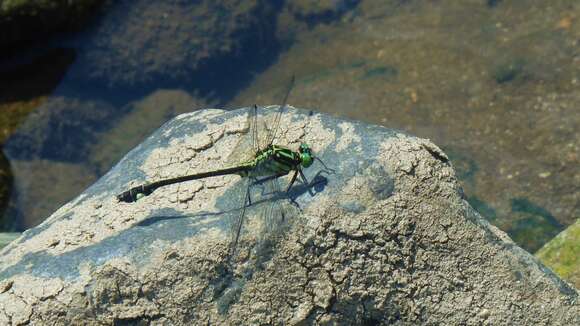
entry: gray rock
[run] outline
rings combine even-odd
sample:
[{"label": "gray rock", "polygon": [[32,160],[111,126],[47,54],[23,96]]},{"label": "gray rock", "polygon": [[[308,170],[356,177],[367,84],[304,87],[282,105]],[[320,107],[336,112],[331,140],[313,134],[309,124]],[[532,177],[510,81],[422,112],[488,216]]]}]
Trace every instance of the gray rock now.
[{"label": "gray rock", "polygon": [[[87,38],[80,39],[78,61],[83,63],[72,70],[72,77],[82,81],[91,80],[102,82],[112,87],[122,87],[141,86],[151,84],[168,86],[192,81],[192,76],[205,62],[222,56],[232,58],[239,52],[246,51],[244,48],[255,33],[268,34],[269,30],[261,27],[268,16],[272,16],[275,7],[270,1],[252,0],[218,1],[212,0],[195,1],[172,0],[118,0],[112,5],[108,6],[105,14]],[[222,60],[220,65],[228,65],[227,60]],[[213,70],[224,68],[216,65]],[[255,52],[261,49],[250,48]],[[228,77],[233,78],[229,72]]]},{"label": "gray rock", "polygon": [[[279,143],[294,148],[305,141],[335,173],[324,173],[319,161],[305,171],[307,179],[317,181],[312,189],[296,184],[285,199],[278,197],[268,201],[254,200],[247,210],[247,219],[236,255],[227,263],[232,224],[237,215],[241,185],[239,176],[218,177],[161,188],[133,204],[119,203],[114,195],[141,182],[223,167],[245,130],[246,109],[233,111],[205,110],[178,116],[137,147],[94,185],[0,252],[0,324],[134,323],[169,324],[428,324],[578,324],[580,320],[579,293],[483,219],[465,200],[447,156],[431,142],[380,127],[295,109],[284,115]],[[258,211],[276,201],[284,203],[293,216],[266,229]]]},{"label": "gray rock", "polygon": [[26,160],[43,159],[68,162],[82,162],[86,160],[90,150],[90,144],[95,143],[99,136],[109,128],[112,122],[122,114],[121,110],[104,101],[90,101],[58,96],[51,98],[45,103],[26,117],[25,121],[20,125],[15,133],[9,137],[4,146],[4,151],[9,160]]}]

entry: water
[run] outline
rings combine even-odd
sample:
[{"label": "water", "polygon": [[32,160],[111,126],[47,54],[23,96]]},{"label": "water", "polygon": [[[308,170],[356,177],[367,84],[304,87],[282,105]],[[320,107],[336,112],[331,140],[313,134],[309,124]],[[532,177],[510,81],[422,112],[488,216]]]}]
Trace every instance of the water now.
[{"label": "water", "polygon": [[[86,188],[151,131],[176,114],[210,106],[229,107],[274,103],[292,73],[298,78],[290,100],[292,105],[380,124],[431,139],[449,154],[471,204],[495,225],[508,232],[516,242],[532,252],[580,216],[579,132],[580,4],[574,1],[483,1],[443,2],[373,0],[316,2],[308,1],[246,1],[227,7],[212,1],[203,6],[195,1],[118,1],[82,33],[62,36],[0,67],[13,71],[2,82],[10,81],[10,91],[1,91],[0,108],[3,112],[30,112],[2,122],[4,149],[14,175],[11,204],[4,219],[5,228],[21,230],[38,224],[54,210]],[[17,119],[19,127],[6,127]]]}]

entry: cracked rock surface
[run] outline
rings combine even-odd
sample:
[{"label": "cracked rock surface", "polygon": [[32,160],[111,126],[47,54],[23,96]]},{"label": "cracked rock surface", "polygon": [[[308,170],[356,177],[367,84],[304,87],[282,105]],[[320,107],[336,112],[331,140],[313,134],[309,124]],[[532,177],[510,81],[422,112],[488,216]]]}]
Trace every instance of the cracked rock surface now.
[{"label": "cracked rock surface", "polygon": [[[462,191],[447,155],[431,142],[381,127],[291,108],[283,115],[276,143],[296,150],[301,142],[309,144],[328,169],[318,161],[304,171],[310,185],[297,182],[287,194],[266,195],[265,185],[257,183],[251,188],[252,205],[246,208],[244,227],[235,254],[229,257],[232,235],[245,189],[243,180],[235,175],[215,177],[163,187],[134,203],[119,203],[114,196],[132,186],[161,179],[222,168],[235,163],[246,134],[247,108],[233,111],[204,110],[177,116],[132,151],[105,176],[42,223],[0,251],[0,324],[115,324],[119,323],[164,325],[217,324],[462,324],[567,325],[580,324],[579,292],[552,273],[528,253],[516,246],[504,233],[487,223],[462,197]],[[289,181],[289,176],[279,179],[282,190]],[[283,218],[276,218],[275,210],[285,211]],[[263,116],[268,119],[273,111],[270,107]]]}]

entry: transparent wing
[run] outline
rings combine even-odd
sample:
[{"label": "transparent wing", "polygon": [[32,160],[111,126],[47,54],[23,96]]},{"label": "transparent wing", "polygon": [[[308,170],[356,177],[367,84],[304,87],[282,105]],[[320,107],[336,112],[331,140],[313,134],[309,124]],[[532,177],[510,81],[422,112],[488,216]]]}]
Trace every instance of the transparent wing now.
[{"label": "transparent wing", "polygon": [[279,130],[281,117],[286,108],[287,101],[295,83],[295,76],[292,76],[290,81],[286,88],[284,97],[280,105],[276,111],[271,117],[270,123],[264,124],[269,128],[265,134],[264,138],[260,144],[264,148],[268,146],[273,144],[275,140]]},{"label": "transparent wing", "polygon": [[249,203],[250,187],[251,183],[250,178],[242,178],[238,194],[238,202],[242,204],[239,209],[238,213],[233,215],[233,219],[230,223],[230,231],[231,241],[229,251],[229,256],[228,260],[232,261],[231,260],[236,254],[238,245],[245,221],[247,212],[247,208]]},{"label": "transparent wing", "polygon": [[255,143],[257,147],[257,151],[263,150],[267,148],[269,144],[268,143],[268,136],[271,132],[270,127],[271,129],[272,122],[275,117],[272,115],[267,114],[266,109],[262,107],[257,107],[257,118],[255,122],[255,128],[256,132],[255,137]]},{"label": "transparent wing", "polygon": [[281,105],[271,113],[267,109],[254,105],[250,110],[247,121],[248,133],[243,137],[227,160],[231,164],[235,164],[255,158],[256,153],[270,146],[275,140],[280,128],[280,122],[282,114],[285,110],[287,101],[290,93],[294,85],[295,79],[293,75],[285,90],[284,97]]},{"label": "transparent wing", "polygon": [[[239,202],[243,204],[233,217],[230,225],[231,243],[230,241],[229,258],[230,262],[235,261],[235,258],[239,251],[239,246],[243,239],[252,248],[255,255],[254,258],[257,261],[262,261],[268,258],[276,242],[288,227],[291,220],[297,213],[297,209],[290,204],[286,192],[282,191],[279,182],[279,178],[270,178],[265,181],[257,181],[250,178],[243,178],[238,193]],[[248,222],[255,227],[259,225],[258,229],[247,229]],[[258,218],[260,223],[251,222],[254,218]],[[253,234],[245,235],[247,232],[254,232]]]},{"label": "transparent wing", "polygon": [[279,178],[274,178],[265,182],[264,186],[265,196],[267,198],[264,202],[263,208],[260,212],[260,216],[262,223],[261,242],[268,242],[268,243],[281,236],[289,226],[292,220],[297,214],[297,208],[290,204],[290,201],[286,192],[281,190]]},{"label": "transparent wing", "polygon": [[249,109],[248,116],[246,121],[247,131],[240,139],[226,160],[226,165],[237,165],[243,162],[246,162],[254,159],[259,149],[258,136],[258,107],[255,105]]}]

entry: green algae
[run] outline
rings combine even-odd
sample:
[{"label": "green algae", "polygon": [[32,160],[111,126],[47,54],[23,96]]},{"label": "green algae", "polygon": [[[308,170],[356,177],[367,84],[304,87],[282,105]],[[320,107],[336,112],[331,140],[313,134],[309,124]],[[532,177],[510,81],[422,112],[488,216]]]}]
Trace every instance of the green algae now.
[{"label": "green algae", "polygon": [[577,219],[575,223],[570,226],[542,247],[535,255],[539,259],[546,265],[563,278],[576,286],[576,288],[580,288],[580,219]]}]

